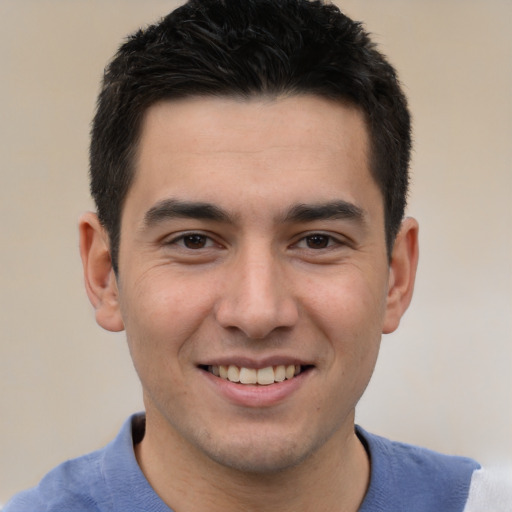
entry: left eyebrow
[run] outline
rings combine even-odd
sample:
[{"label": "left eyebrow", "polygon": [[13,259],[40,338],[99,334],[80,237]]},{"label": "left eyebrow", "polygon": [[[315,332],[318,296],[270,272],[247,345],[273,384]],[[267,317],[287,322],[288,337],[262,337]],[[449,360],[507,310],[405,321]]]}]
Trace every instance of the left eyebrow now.
[{"label": "left eyebrow", "polygon": [[298,204],[290,208],[284,217],[284,222],[310,222],[320,220],[331,220],[340,219],[353,221],[359,224],[365,224],[366,218],[364,211],[359,207],[349,202],[342,200],[330,201],[332,202],[313,204]]}]

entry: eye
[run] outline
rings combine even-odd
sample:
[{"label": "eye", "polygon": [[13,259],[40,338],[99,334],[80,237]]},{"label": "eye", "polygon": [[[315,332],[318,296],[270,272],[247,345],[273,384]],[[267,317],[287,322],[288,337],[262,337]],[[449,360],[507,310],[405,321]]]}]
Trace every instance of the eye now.
[{"label": "eye", "polygon": [[215,245],[214,241],[208,236],[200,233],[186,233],[170,241],[168,245],[175,245],[180,246],[187,249],[194,250],[198,250],[207,248],[211,247]]},{"label": "eye", "polygon": [[207,245],[208,239],[205,235],[195,234],[191,234],[183,236],[182,241],[183,241],[183,245],[189,249],[199,249],[203,248]]},{"label": "eye", "polygon": [[332,238],[326,235],[319,234],[315,234],[309,236],[305,238],[305,242],[308,248],[313,249],[321,249],[325,248],[329,246]]},{"label": "eye", "polygon": [[332,237],[332,236],[320,233],[314,233],[309,235],[302,238],[296,245],[298,248],[305,249],[311,249],[315,250],[321,249],[325,249],[329,247],[337,245],[341,245],[342,243]]}]

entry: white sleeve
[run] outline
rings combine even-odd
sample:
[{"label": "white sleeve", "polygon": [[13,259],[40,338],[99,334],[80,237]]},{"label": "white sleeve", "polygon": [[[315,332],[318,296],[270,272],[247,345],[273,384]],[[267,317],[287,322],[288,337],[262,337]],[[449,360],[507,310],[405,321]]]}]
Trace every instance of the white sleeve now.
[{"label": "white sleeve", "polygon": [[506,469],[490,469],[484,468],[474,472],[472,477],[468,500],[463,512],[512,512],[512,468]]}]

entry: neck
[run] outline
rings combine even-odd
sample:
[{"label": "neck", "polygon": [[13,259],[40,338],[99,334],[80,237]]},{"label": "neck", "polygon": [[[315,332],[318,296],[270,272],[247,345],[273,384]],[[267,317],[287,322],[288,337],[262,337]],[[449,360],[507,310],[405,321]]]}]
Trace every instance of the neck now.
[{"label": "neck", "polygon": [[145,438],[135,449],[138,463],[149,482],[163,501],[174,510],[227,512],[243,510],[249,512],[265,512],[269,511],[296,512],[316,510],[326,512],[336,511],[353,512],[357,511],[365,495],[369,481],[370,466],[366,451],[354,432],[352,419],[352,427],[349,432],[337,432],[314,453],[297,465],[282,471],[264,474],[242,472],[219,464],[189,445],[173,430],[163,431],[147,420]]}]

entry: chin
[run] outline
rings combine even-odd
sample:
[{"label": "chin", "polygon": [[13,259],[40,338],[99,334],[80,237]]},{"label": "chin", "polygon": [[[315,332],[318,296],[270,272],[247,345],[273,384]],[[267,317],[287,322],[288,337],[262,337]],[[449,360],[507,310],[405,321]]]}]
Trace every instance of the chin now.
[{"label": "chin", "polygon": [[231,448],[222,450],[218,450],[210,454],[211,459],[218,464],[236,471],[247,474],[260,475],[278,473],[288,470],[300,464],[307,456],[307,454],[301,453],[297,453],[297,450],[290,450],[288,446],[271,447],[267,444],[265,447],[257,446]]},{"label": "chin", "polygon": [[216,463],[224,467],[243,473],[257,475],[273,474],[289,470],[299,465],[314,453],[324,442],[326,438],[315,441],[301,436],[288,433],[279,435],[277,433],[261,432],[253,436],[241,435],[232,435],[213,444],[210,436],[207,443],[201,443],[203,452]]}]

